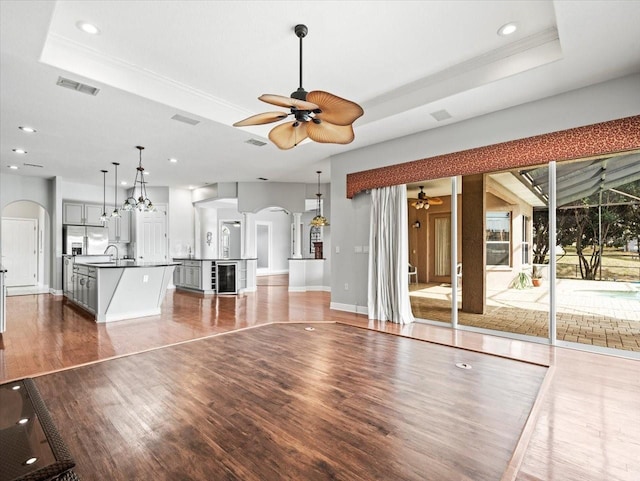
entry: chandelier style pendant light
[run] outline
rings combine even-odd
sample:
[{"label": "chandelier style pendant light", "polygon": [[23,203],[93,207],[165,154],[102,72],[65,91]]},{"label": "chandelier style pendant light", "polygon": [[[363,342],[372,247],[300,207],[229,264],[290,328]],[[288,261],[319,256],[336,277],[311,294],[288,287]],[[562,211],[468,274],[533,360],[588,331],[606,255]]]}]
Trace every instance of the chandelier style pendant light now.
[{"label": "chandelier style pendant light", "polygon": [[[136,209],[142,212],[155,212],[155,208],[146,193],[146,183],[144,179],[144,169],[142,166],[142,151],[145,148],[141,146],[135,146],[139,151],[139,165],[136,169],[136,175],[131,196],[126,199],[122,207],[124,211],[129,211]],[[139,196],[136,199],[136,189],[138,189]]]},{"label": "chandelier style pendant light", "polygon": [[119,165],[120,164],[116,162],[112,162],[115,168],[115,174],[114,195],[114,209],[111,214],[111,218],[116,218],[121,217],[120,211],[118,208],[117,197],[118,179],[117,174],[117,170]]},{"label": "chandelier style pendant light", "polygon": [[321,171],[315,171],[318,175],[318,191],[316,195],[317,196],[317,200],[316,213],[315,217],[311,220],[310,225],[316,227],[322,227],[330,225],[326,217],[322,216],[321,211],[321,197],[322,195],[320,191],[320,177]]},{"label": "chandelier style pendant light", "polygon": [[100,217],[100,221],[104,224],[109,220],[109,217],[106,212],[106,176],[107,170],[100,170],[103,174],[103,212]]}]

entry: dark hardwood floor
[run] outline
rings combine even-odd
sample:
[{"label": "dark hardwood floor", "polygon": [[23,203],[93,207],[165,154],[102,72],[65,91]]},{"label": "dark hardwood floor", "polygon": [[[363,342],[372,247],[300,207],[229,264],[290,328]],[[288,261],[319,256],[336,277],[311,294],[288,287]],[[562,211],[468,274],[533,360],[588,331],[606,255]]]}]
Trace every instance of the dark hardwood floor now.
[{"label": "dark hardwood floor", "polygon": [[[205,339],[38,377],[36,383],[77,461],[76,473],[84,480],[102,479],[105,472],[111,480],[237,479],[247,481],[276,480],[440,480],[449,479],[483,481],[500,479],[510,460],[547,369],[540,366],[336,324],[317,324],[314,331],[306,331],[303,324],[277,324]],[[465,361],[474,367],[470,370],[458,369],[454,363]]]},{"label": "dark hardwood floor", "polygon": [[[211,456],[226,456],[222,474],[202,479],[244,479],[264,464],[283,473],[274,479],[287,479],[290,473],[307,469],[310,477],[331,475],[332,460],[327,461],[322,446],[315,453],[315,440],[330,431],[341,436],[332,439],[336,458],[358,464],[365,460],[378,470],[378,463],[387,463],[403,475],[403,465],[420,466],[420,445],[427,440],[429,424],[438,425],[463,404],[468,414],[481,416],[477,428],[494,421],[494,406],[501,406],[502,398],[487,399],[482,392],[496,380],[486,375],[448,402],[426,393],[423,401],[419,390],[431,382],[431,376],[410,362],[417,354],[405,344],[379,341],[378,337],[421,339],[437,345],[454,347],[463,361],[476,353],[550,366],[540,392],[500,481],[638,481],[640,473],[640,361],[416,323],[404,326],[366,320],[364,316],[329,310],[329,292],[290,293],[276,280],[245,296],[207,296],[170,292],[163,305],[163,315],[99,325],[60,298],[44,294],[7,298],[8,331],[0,336],[0,382],[30,376],[48,393],[47,404],[55,406],[54,418],[65,426],[65,438],[88,479],[189,479],[180,463],[194,466],[196,480],[204,468],[199,453],[208,448]],[[218,347],[195,357],[188,354],[201,338],[234,346],[234,332],[243,330],[258,343],[257,354],[236,352],[227,359],[218,357]],[[264,344],[260,333],[279,326],[256,327],[279,322],[292,329],[313,325],[320,336]],[[373,379],[371,387],[346,394],[347,386],[365,379],[358,367],[358,357],[392,372],[388,378]],[[306,339],[323,339],[336,322],[358,327],[366,336],[352,338],[349,330],[335,343],[298,344]],[[360,450],[345,446],[342,424],[350,422],[352,436],[374,433],[373,457],[365,445]],[[396,403],[399,409],[437,409],[427,421],[421,414],[396,420],[392,429],[381,421],[393,418]],[[138,458],[140,477],[121,473],[112,458]],[[463,446],[474,456],[485,448],[474,441],[474,432],[464,432],[451,444]],[[220,396],[231,396],[236,390],[243,394],[237,414],[230,406],[220,405]],[[230,454],[214,441],[216,435],[230,435],[237,446]],[[247,383],[231,382],[239,369],[249,366],[255,375]],[[161,363],[163,352],[177,349],[184,361]],[[281,448],[293,438],[282,430],[302,435],[290,452]],[[300,409],[303,403],[311,414],[304,418],[290,411],[292,403]],[[432,469],[456,459],[447,449]],[[433,377],[445,387],[455,379],[447,374]],[[129,439],[126,448],[111,441],[111,435]],[[417,479],[476,479],[455,474],[450,477],[426,477]],[[405,445],[406,449],[392,458],[384,452]],[[273,396],[259,393],[269,383],[274,383]],[[281,369],[297,369],[308,376],[288,375]],[[395,406],[384,411],[376,396]],[[269,409],[278,411],[277,421],[268,421]],[[335,471],[332,479],[350,479],[345,473]],[[180,392],[172,388],[175,379],[184,382]],[[361,398],[367,402],[356,409],[350,404]],[[346,351],[345,357],[335,358],[334,349]],[[409,391],[405,397],[395,396],[395,389]],[[503,385],[508,395],[517,395],[508,384]],[[168,413],[161,425],[155,415]],[[394,335],[369,337],[375,331]],[[206,386],[201,383],[208,375],[212,382]],[[479,469],[493,459],[487,455]],[[249,449],[251,464],[243,454]],[[164,443],[175,449],[163,451]],[[134,405],[132,413],[122,407]],[[57,386],[48,379],[59,379]]]}]

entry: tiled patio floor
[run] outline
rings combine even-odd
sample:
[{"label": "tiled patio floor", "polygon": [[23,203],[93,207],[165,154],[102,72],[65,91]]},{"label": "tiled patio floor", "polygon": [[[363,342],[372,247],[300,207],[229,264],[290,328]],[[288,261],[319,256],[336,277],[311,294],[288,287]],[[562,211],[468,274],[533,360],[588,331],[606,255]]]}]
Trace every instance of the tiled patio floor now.
[{"label": "tiled patio floor", "polygon": [[[640,352],[640,285],[632,283],[559,279],[557,283],[557,339],[567,341]],[[487,306],[485,315],[465,313],[459,310],[458,317],[460,324],[482,328],[548,338],[548,313],[549,299],[547,286],[521,290],[511,289],[495,290],[487,289]],[[414,315],[419,318],[450,323],[451,289],[449,285],[439,284],[410,284],[412,306]]]}]

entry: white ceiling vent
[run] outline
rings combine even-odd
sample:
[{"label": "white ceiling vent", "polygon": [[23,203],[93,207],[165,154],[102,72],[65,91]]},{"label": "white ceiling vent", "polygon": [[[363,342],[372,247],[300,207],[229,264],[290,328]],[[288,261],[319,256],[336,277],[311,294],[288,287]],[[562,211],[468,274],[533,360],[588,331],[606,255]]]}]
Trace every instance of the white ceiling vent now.
[{"label": "white ceiling vent", "polygon": [[179,114],[176,114],[170,118],[174,120],[192,125],[196,125],[201,122],[200,121],[186,117]]},{"label": "white ceiling vent", "polygon": [[445,110],[443,110],[445,109],[430,113],[431,116],[437,121],[441,121],[446,120],[452,118],[452,115]]},{"label": "white ceiling vent", "polygon": [[261,141],[254,138],[251,138],[244,142],[246,143],[260,147],[266,145],[266,142]]},{"label": "white ceiling vent", "polygon": [[62,77],[58,77],[57,84],[59,86],[71,89],[83,93],[91,95],[96,96],[100,90],[95,87]]}]

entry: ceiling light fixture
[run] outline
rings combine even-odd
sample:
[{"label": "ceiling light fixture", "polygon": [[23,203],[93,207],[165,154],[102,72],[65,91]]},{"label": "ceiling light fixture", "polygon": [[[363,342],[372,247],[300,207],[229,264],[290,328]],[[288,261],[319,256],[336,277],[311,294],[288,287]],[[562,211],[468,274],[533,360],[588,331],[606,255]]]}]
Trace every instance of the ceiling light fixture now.
[{"label": "ceiling light fixture", "polygon": [[[142,151],[145,148],[141,146],[135,146],[139,151],[139,165],[136,169],[136,174],[131,195],[131,196],[126,199],[122,207],[124,211],[132,211],[134,208],[140,211],[151,212],[155,212],[155,208],[147,195],[144,177],[145,172],[142,166]],[[136,188],[138,188],[139,192],[138,198],[136,200]]]},{"label": "ceiling light fixture", "polygon": [[308,138],[316,142],[324,143],[347,144],[354,140],[353,122],[364,114],[363,110],[358,104],[324,91],[313,91],[308,93],[302,86],[302,41],[309,31],[305,25],[299,24],[294,27],[294,31],[299,40],[299,87],[290,97],[268,94],[260,96],[259,100],[274,105],[290,109],[290,113],[275,111],[258,114],[233,124],[233,126],[240,127],[266,124],[281,121],[290,116],[294,116],[294,121],[281,124],[273,128],[269,133],[268,138],[279,148],[285,150],[293,148]]},{"label": "ceiling light fixture", "polygon": [[95,25],[91,23],[83,21],[78,21],[76,24],[77,28],[84,32],[92,35],[96,35],[100,33],[100,29]]},{"label": "ceiling light fixture", "polygon": [[503,36],[507,36],[513,34],[517,29],[517,24],[513,22],[511,22],[501,26],[498,30],[498,35]]},{"label": "ceiling light fixture", "polygon": [[103,174],[103,212],[100,216],[100,220],[103,224],[104,225],[109,219],[109,217],[106,212],[106,176],[107,170],[100,170]]},{"label": "ceiling light fixture", "polygon": [[122,181],[121,180],[120,185],[126,186],[128,183],[126,181]]},{"label": "ceiling light fixture", "polygon": [[8,167],[10,168],[8,169],[17,170],[20,168],[18,166],[14,165],[9,165]]},{"label": "ceiling light fixture", "polygon": [[114,209],[111,214],[111,218],[115,218],[122,217],[118,208],[117,197],[117,187],[118,183],[117,176],[117,171],[119,165],[121,165],[117,162],[112,162],[115,168],[114,194]]},{"label": "ceiling light fixture", "polygon": [[28,152],[22,149],[16,148],[18,149],[12,149],[12,151],[18,154],[25,154]]},{"label": "ceiling light fixture", "polygon": [[23,131],[27,133],[36,133],[37,131],[33,128],[26,126],[19,126],[18,128]]},{"label": "ceiling light fixture", "polygon": [[168,159],[170,163],[176,163],[179,161],[175,158],[170,158]]},{"label": "ceiling light fixture", "polygon": [[420,190],[417,197],[419,197],[410,205],[416,209],[425,209],[425,210],[429,209],[431,205],[443,205],[443,200],[438,197],[431,197],[427,196],[423,190],[425,186],[419,186]]},{"label": "ceiling light fixture", "polygon": [[322,227],[330,225],[326,217],[322,216],[321,211],[321,197],[322,195],[320,191],[320,177],[321,171],[315,171],[318,175],[318,191],[316,195],[317,196],[317,200],[316,213],[315,217],[311,220],[310,225],[316,227]]}]

